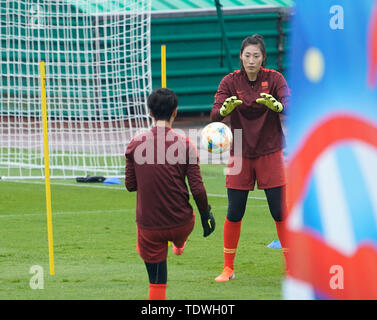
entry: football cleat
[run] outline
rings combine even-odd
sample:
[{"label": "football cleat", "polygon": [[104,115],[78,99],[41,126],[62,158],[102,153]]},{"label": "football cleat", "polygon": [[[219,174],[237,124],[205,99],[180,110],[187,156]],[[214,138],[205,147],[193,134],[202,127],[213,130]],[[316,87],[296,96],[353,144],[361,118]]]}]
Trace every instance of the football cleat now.
[{"label": "football cleat", "polygon": [[222,272],[219,276],[215,278],[215,281],[222,282],[224,282],[235,279],[234,269],[233,271],[230,267],[225,267]]},{"label": "football cleat", "polygon": [[186,244],[186,241],[183,246],[184,247],[178,248],[177,245],[176,247],[174,243],[172,243],[173,252],[175,255],[179,255],[183,254],[184,249]]}]

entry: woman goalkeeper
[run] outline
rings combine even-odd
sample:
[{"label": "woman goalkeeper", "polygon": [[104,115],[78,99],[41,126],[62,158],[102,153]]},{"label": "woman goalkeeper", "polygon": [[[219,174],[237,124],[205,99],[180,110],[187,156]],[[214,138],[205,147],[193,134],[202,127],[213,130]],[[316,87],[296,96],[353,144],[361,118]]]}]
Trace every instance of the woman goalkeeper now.
[{"label": "woman goalkeeper", "polygon": [[[228,208],[223,231],[224,257],[224,265],[223,272],[214,280],[219,281],[227,281],[234,278],[234,261],[241,230],[241,224],[244,214],[249,191],[253,189],[256,181],[259,189],[264,189],[271,214],[276,223],[277,233],[283,248],[284,247],[282,214],[285,203],[284,191],[286,183],[286,179],[282,152],[284,139],[281,122],[281,115],[284,111],[288,101],[289,91],[287,83],[282,74],[274,70],[264,68],[266,59],[266,52],[263,37],[257,34],[243,39],[240,53],[241,69],[229,74],[223,78],[219,85],[210,117],[212,121],[221,121],[229,115],[232,132],[236,129],[242,129],[242,154],[236,154],[237,146],[232,145],[226,178],[226,184],[228,199]],[[242,164],[239,174],[232,174],[231,166],[237,162]]]}]

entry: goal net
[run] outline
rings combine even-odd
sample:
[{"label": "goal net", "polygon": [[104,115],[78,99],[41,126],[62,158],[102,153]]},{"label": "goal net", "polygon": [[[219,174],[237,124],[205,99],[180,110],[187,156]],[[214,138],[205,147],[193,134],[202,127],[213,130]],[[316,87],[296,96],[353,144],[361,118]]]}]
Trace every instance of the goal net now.
[{"label": "goal net", "polygon": [[4,178],[39,178],[44,176],[43,142],[41,96],[40,61],[45,61],[50,169],[52,178],[69,178],[88,175],[123,176],[125,163],[124,158],[125,149],[131,138],[141,130],[148,128],[152,125],[147,111],[146,100],[151,87],[150,38],[150,0],[0,0],[1,18],[0,147],[0,175]]}]

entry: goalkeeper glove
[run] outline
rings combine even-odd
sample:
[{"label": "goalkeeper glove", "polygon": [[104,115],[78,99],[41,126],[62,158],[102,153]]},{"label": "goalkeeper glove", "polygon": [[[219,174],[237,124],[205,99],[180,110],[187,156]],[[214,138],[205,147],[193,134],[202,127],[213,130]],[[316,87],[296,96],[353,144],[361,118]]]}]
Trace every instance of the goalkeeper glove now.
[{"label": "goalkeeper glove", "polygon": [[259,103],[263,104],[272,110],[279,113],[283,111],[283,105],[272,96],[272,95],[264,93],[260,93],[260,96],[263,98],[256,99],[256,102]]},{"label": "goalkeeper glove", "polygon": [[239,105],[243,103],[243,101],[242,100],[238,100],[236,96],[230,96],[232,97],[228,97],[224,102],[221,108],[220,109],[220,115],[224,117],[228,115]]},{"label": "goalkeeper glove", "polygon": [[213,215],[211,212],[211,207],[210,205],[208,211],[205,212],[201,214],[201,219],[203,230],[203,236],[206,237],[210,235],[215,229],[215,220]]}]

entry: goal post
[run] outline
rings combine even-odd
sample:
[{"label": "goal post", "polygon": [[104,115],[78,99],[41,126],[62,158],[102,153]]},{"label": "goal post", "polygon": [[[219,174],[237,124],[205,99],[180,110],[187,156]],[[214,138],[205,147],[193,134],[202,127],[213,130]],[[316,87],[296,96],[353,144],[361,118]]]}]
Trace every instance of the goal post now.
[{"label": "goal post", "polygon": [[41,84],[39,64],[45,60],[49,151],[51,178],[71,178],[87,175],[124,176],[124,155],[127,144],[135,134],[150,127],[151,123],[146,104],[147,97],[151,90],[150,29],[151,0],[0,0],[1,20],[1,75],[0,92],[1,96],[0,111],[0,175],[4,178],[42,178],[44,173],[42,116],[40,88]]}]

